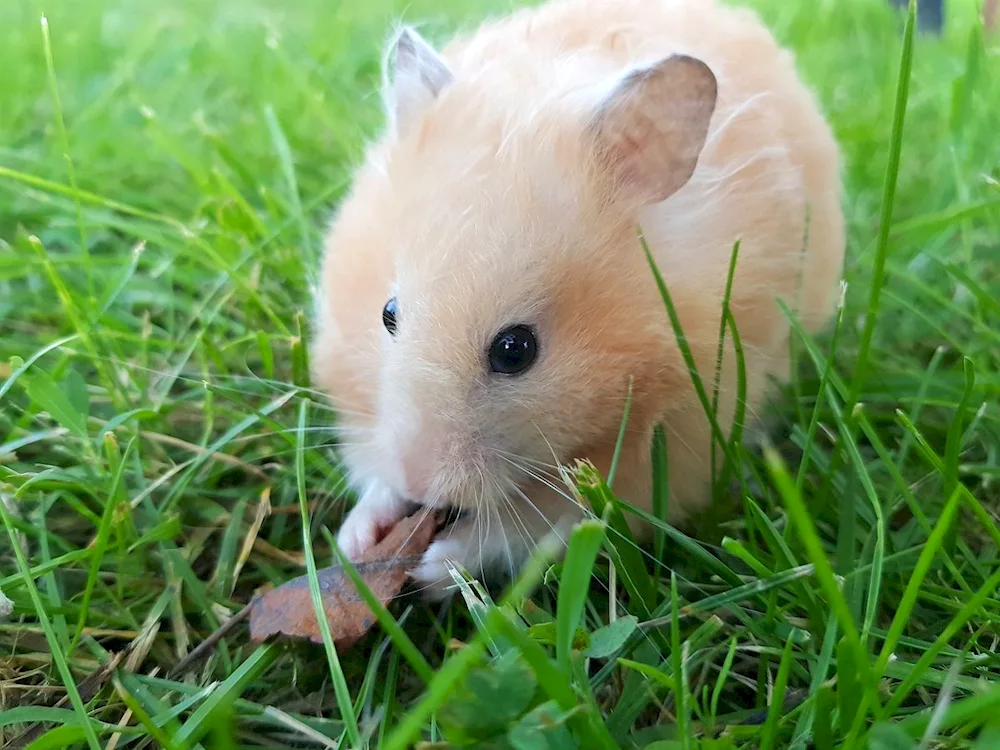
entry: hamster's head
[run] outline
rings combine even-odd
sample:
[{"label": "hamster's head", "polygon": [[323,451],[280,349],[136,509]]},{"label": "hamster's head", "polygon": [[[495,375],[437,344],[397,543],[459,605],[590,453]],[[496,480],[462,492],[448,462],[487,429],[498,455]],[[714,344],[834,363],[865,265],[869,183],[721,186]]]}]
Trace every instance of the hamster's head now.
[{"label": "hamster's head", "polygon": [[715,79],[704,63],[677,55],[616,79],[549,93],[529,90],[498,67],[452,68],[414,32],[405,29],[392,44],[389,102],[390,132],[371,154],[339,211],[328,238],[315,359],[316,380],[332,394],[342,428],[342,455],[354,484],[383,483],[405,498],[424,505],[472,508],[501,504],[536,481],[552,481],[554,466],[614,444],[631,387],[630,426],[643,430],[662,411],[672,385],[688,377],[671,355],[673,340],[662,303],[636,233],[636,212],[683,187],[694,170],[715,104]]}]

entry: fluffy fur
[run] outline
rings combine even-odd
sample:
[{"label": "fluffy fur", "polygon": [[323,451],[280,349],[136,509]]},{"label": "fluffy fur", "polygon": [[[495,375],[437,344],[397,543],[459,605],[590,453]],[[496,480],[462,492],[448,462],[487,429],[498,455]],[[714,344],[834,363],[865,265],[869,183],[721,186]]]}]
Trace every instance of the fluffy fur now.
[{"label": "fluffy fur", "polygon": [[[315,377],[339,410],[343,460],[359,497],[338,538],[348,555],[357,555],[407,510],[406,499],[428,506],[456,505],[472,511],[431,546],[415,575],[435,593],[447,582],[446,559],[484,575],[515,571],[543,534],[580,514],[555,472],[555,465],[586,457],[607,471],[631,380],[634,399],[615,487],[624,500],[644,508],[650,505],[649,442],[657,422],[668,431],[672,522],[709,501],[711,436],[635,230],[640,225],[673,297],[703,379],[710,383],[715,363],[722,297],[733,243],[742,241],[731,304],[746,353],[748,415],[762,404],[770,377],[786,377],[788,327],[774,300],[784,298],[810,331],[822,326],[836,303],[844,246],[837,145],[814,100],[797,76],[793,61],[752,13],[703,0],[555,0],[485,25],[437,53],[409,29],[395,37],[387,57],[387,132],[369,151],[330,229],[323,266],[314,354]],[[523,375],[508,378],[490,373],[485,351],[499,330],[516,323],[532,323],[539,333],[539,360]],[[720,419],[733,419],[736,374],[730,345],[722,374]],[[382,326],[381,309],[391,296],[398,296],[399,328],[394,338]]]}]

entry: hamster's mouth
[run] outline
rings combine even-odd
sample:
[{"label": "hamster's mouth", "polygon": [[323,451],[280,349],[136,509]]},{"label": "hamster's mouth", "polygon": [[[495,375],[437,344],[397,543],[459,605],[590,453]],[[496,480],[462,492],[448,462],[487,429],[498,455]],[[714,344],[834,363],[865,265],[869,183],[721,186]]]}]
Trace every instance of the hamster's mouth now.
[{"label": "hamster's mouth", "polygon": [[453,505],[448,505],[443,508],[445,518],[443,526],[447,527],[457,522],[462,519],[472,516],[474,511],[467,508],[464,509]]},{"label": "hamster's mouth", "polygon": [[444,519],[440,526],[442,530],[454,524],[460,520],[470,517],[474,514],[474,510],[470,508],[463,508],[457,505],[429,506],[411,499],[406,500],[409,507],[408,516],[419,511],[427,511],[432,510],[440,512],[443,515]]}]

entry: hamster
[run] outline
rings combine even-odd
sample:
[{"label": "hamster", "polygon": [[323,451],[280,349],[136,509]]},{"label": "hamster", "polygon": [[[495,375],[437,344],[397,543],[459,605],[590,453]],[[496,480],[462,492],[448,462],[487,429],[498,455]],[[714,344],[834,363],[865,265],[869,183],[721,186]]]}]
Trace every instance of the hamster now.
[{"label": "hamster", "polygon": [[[354,558],[416,506],[460,508],[460,519],[440,533],[413,573],[431,597],[447,595],[450,560],[487,581],[515,573],[551,528],[562,534],[582,513],[557,468],[585,458],[607,473],[629,393],[632,403],[613,488],[622,499],[645,510],[651,507],[650,443],[658,423],[667,434],[670,483],[669,520],[676,524],[711,500],[711,425],[703,412],[637,231],[642,234],[666,282],[706,389],[713,389],[723,297],[734,242],[741,243],[730,303],[746,355],[746,415],[758,415],[772,378],[787,378],[789,326],[775,299],[785,300],[808,331],[821,329],[837,304],[845,244],[838,146],[815,100],[797,74],[794,61],[753,13],[707,0],[554,0],[485,24],[438,51],[412,28],[401,28],[386,46],[384,134],[370,148],[329,228],[319,283],[312,359],[315,381],[330,396],[339,421],[339,450],[348,480],[360,497],[339,531],[338,544]],[[737,376],[732,339],[727,337],[717,417],[728,432],[734,419]]]}]

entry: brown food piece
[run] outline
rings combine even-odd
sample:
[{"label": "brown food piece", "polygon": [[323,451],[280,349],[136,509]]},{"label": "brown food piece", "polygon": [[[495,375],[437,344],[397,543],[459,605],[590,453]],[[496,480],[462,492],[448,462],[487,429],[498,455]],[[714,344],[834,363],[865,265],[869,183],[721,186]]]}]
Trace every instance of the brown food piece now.
[{"label": "brown food piece", "polygon": [[[354,567],[376,597],[385,605],[400,593],[408,578],[408,571],[415,567],[437,531],[442,519],[436,514],[419,511],[397,523],[382,540],[354,562]],[[289,581],[256,599],[250,606],[250,638],[257,644],[275,635],[309,639],[315,643],[323,643],[310,593],[308,576],[304,575]],[[375,624],[376,619],[341,566],[337,565],[316,571],[323,605],[335,644],[339,650],[350,648]]]}]

